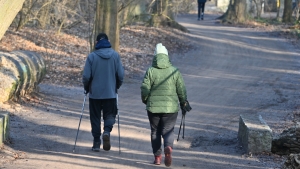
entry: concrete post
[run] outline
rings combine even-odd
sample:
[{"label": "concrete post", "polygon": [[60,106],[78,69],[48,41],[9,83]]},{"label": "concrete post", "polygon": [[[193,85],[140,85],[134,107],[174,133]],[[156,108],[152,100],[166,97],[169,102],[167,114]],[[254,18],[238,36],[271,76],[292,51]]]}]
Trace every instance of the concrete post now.
[{"label": "concrete post", "polygon": [[7,112],[0,112],[0,117],[4,118],[3,119],[3,141],[7,141],[9,139],[10,125],[10,120],[9,113]]},{"label": "concrete post", "polygon": [[252,153],[271,152],[272,142],[272,131],[270,128],[262,118],[261,115],[253,114],[249,114],[245,115],[240,115],[239,127],[238,134],[238,138],[240,143],[243,147],[246,152],[247,153],[251,152]]},{"label": "concrete post", "polygon": [[4,117],[0,117],[0,145],[2,146],[4,142],[4,128],[3,130],[4,126]]}]

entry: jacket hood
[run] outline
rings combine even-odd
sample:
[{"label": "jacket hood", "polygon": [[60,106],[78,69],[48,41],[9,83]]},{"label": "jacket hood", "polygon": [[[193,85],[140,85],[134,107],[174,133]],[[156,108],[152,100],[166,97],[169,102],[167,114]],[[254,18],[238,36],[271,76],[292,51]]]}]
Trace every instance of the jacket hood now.
[{"label": "jacket hood", "polygon": [[95,54],[104,59],[108,59],[112,57],[114,52],[115,51],[111,48],[101,48],[103,49],[95,50],[94,52]]},{"label": "jacket hood", "polygon": [[152,66],[156,68],[163,69],[167,68],[173,65],[171,63],[168,56],[168,55],[160,53],[160,54],[155,55],[152,62]]}]

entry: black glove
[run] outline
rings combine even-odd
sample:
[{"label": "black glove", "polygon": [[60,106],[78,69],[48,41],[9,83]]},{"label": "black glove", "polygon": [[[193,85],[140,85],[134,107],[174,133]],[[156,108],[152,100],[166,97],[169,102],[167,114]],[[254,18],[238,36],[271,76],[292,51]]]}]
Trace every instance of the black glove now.
[{"label": "black glove", "polygon": [[147,100],[143,100],[141,101],[145,104],[147,104]]},{"label": "black glove", "polygon": [[84,94],[88,94],[89,92],[89,86],[84,86]]},{"label": "black glove", "polygon": [[188,112],[192,109],[188,101],[187,100],[182,104],[180,104],[181,110],[182,110],[182,114],[185,115],[186,113],[187,112]]}]

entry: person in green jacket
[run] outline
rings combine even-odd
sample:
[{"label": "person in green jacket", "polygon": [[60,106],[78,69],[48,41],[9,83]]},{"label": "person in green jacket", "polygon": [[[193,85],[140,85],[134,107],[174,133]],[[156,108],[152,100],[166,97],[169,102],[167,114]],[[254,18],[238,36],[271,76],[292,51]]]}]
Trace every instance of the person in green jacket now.
[{"label": "person in green jacket", "polygon": [[177,118],[179,109],[178,102],[180,103],[182,110],[184,110],[182,105],[186,105],[187,101],[187,96],[184,81],[181,74],[177,68],[172,65],[169,59],[168,52],[166,48],[161,43],[157,44],[155,49],[154,56],[151,67],[147,69],[141,87],[141,98],[143,103],[146,104],[146,108],[150,124],[151,132],[151,143],[154,156],[155,157],[154,164],[160,165],[162,159],[161,138],[162,136],[164,143],[164,148],[165,158],[164,162],[166,166],[170,166],[172,162],[172,158],[171,155],[173,150],[174,134],[174,127],[176,123]]}]

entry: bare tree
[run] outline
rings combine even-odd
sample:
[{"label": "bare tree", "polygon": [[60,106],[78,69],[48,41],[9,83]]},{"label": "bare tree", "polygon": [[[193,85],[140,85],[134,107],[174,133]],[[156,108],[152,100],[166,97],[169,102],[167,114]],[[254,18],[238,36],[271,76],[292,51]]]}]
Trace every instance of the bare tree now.
[{"label": "bare tree", "polygon": [[294,8],[296,20],[300,19],[299,18],[299,14],[300,10],[299,12],[300,6],[300,0],[296,0],[295,3],[295,10]]},{"label": "bare tree", "polygon": [[185,32],[189,31],[184,27],[178,23],[174,20],[174,13],[172,10],[172,0],[153,0],[150,4],[151,16],[152,16],[149,22],[150,26],[158,27],[161,26],[169,26],[175,28],[176,28]]},{"label": "bare tree", "polygon": [[171,8],[170,7],[169,0],[157,0],[153,3],[154,5],[152,7],[152,12],[153,10],[151,21],[150,19],[150,24],[153,26],[157,27],[158,26],[165,26],[171,23],[174,18],[171,12],[170,11]]},{"label": "bare tree", "polygon": [[121,27],[140,19],[137,19],[135,13],[135,9],[139,6],[137,5],[142,5],[144,0],[119,0],[118,3],[119,1],[118,13],[119,23]]},{"label": "bare tree", "polygon": [[259,18],[260,18],[262,13],[263,13],[263,6],[264,0],[253,0],[253,1],[255,5],[256,17]]},{"label": "bare tree", "polygon": [[94,47],[94,42],[96,38],[97,35],[102,32],[107,34],[110,40],[113,50],[114,48],[117,52],[119,49],[119,34],[118,13],[118,0],[97,0],[96,7],[95,19],[94,24],[93,32],[90,40],[92,50]]},{"label": "bare tree", "polygon": [[292,0],[284,0],[284,9],[283,13],[282,22],[289,23],[287,22],[292,22]]},{"label": "bare tree", "polygon": [[50,16],[51,4],[54,2],[51,0],[49,0],[49,2],[45,4],[44,3],[44,7],[42,7],[41,12],[39,18],[40,24],[42,29],[44,29],[48,26],[46,25],[50,25]]},{"label": "bare tree", "polygon": [[182,12],[184,13],[188,12],[194,8],[195,4],[193,2],[197,1],[195,0],[173,0],[172,3],[173,3],[172,8],[172,10],[174,14],[174,15],[176,19],[177,14]]},{"label": "bare tree", "polygon": [[59,33],[62,29],[69,28],[81,22],[85,17],[81,15],[80,0],[26,0],[17,18],[18,22],[16,30],[19,30],[28,23],[32,26],[39,26],[43,29],[51,26],[57,28]]},{"label": "bare tree", "polygon": [[223,20],[223,22],[228,22],[241,23],[246,21],[248,17],[247,6],[246,0],[230,0],[230,3],[226,12],[226,13],[219,18]]},{"label": "bare tree", "polygon": [[[41,11],[42,13],[42,15],[41,20],[42,18],[41,24],[44,29],[45,27],[46,21],[49,17],[49,6],[52,4],[53,0],[50,0],[45,2],[41,2],[38,0],[27,0],[23,5],[23,6],[19,14],[18,20],[18,24],[16,29],[17,31],[23,28],[28,22],[33,22],[35,23],[40,20],[39,19],[38,15]],[[47,10],[48,8],[48,12]]]}]

